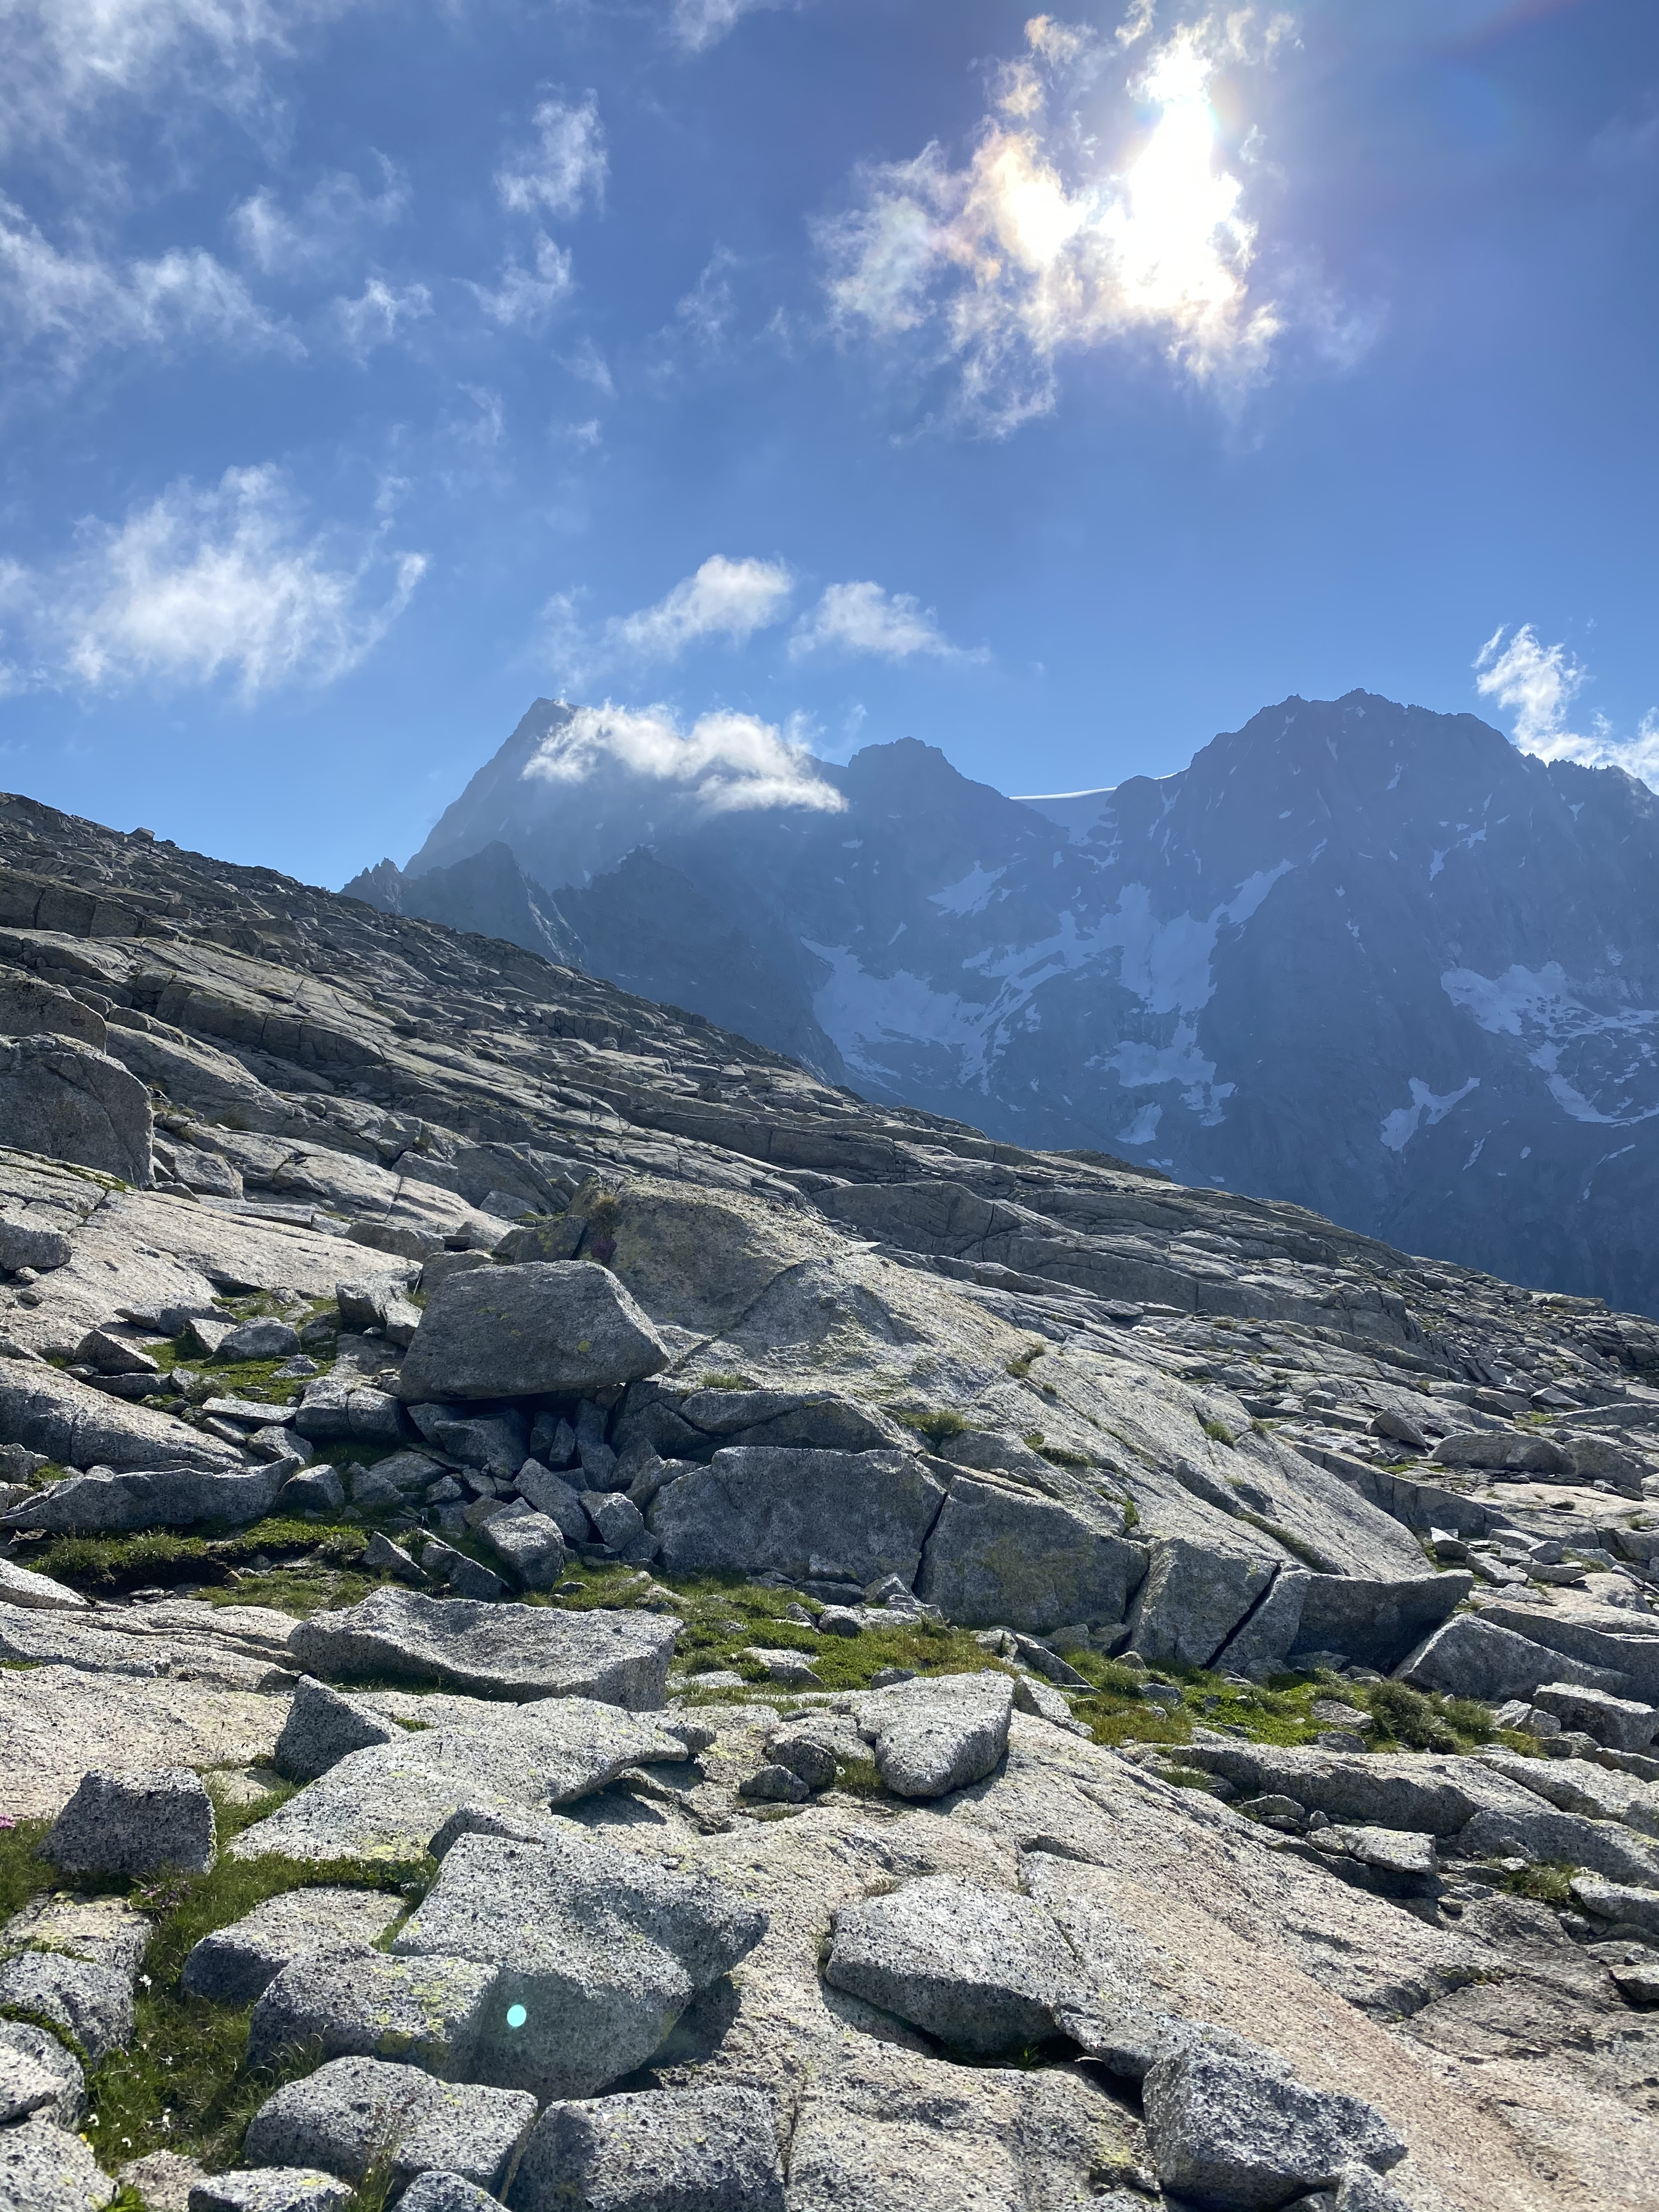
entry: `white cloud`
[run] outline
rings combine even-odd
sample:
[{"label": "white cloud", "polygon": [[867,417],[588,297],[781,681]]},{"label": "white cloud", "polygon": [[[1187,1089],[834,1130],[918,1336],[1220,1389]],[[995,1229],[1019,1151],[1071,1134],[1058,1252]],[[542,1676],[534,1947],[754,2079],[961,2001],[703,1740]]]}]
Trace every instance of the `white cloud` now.
[{"label": "white cloud", "polygon": [[142,345],[162,348],[181,338],[253,348],[273,348],[297,356],[305,350],[291,331],[270,319],[239,278],[204,250],[174,250],[155,259],[114,264],[89,251],[71,253],[55,247],[15,204],[0,198],[0,326],[14,354],[33,351],[70,374],[102,348]]},{"label": "white cloud", "polygon": [[653,605],[610,621],[605,625],[605,642],[613,651],[641,658],[672,659],[690,647],[712,638],[724,638],[738,646],[745,643],[757,631],[781,621],[787,610],[796,580],[786,563],[751,558],[733,560],[714,555]]},{"label": "white cloud", "polygon": [[362,295],[357,299],[337,298],[332,307],[348,348],[361,362],[365,361],[376,346],[394,343],[402,325],[429,316],[434,309],[428,288],[418,283],[398,289],[377,276],[368,279]]},{"label": "white cloud", "polygon": [[590,90],[575,106],[555,97],[540,103],[532,117],[538,143],[510,157],[496,173],[495,182],[503,205],[513,213],[573,216],[590,193],[596,203],[602,202],[608,168],[605,137],[594,93]]},{"label": "white cloud", "polygon": [[258,99],[260,58],[289,51],[293,34],[305,25],[341,13],[350,0],[0,0],[0,46],[7,57],[0,86],[0,140],[59,138],[70,152],[87,150],[69,135],[75,118],[110,99],[149,91],[161,79],[182,80],[189,91],[244,112]]},{"label": "white cloud", "polygon": [[486,314],[504,327],[533,330],[544,324],[573,287],[571,256],[544,233],[538,233],[533,270],[514,259],[504,267],[499,284],[493,289],[469,281],[469,285]]},{"label": "white cloud", "polygon": [[682,45],[693,52],[704,51],[722,40],[744,15],[759,11],[798,4],[796,0],[674,0],[671,18],[672,33]]},{"label": "white cloud", "polygon": [[1593,715],[1588,734],[1568,728],[1568,714],[1590,674],[1561,642],[1545,647],[1531,624],[1522,624],[1511,633],[1503,626],[1488,640],[1475,659],[1477,691],[1514,715],[1513,738],[1518,749],[1547,761],[1569,760],[1587,767],[1617,767],[1659,791],[1659,710],[1649,710],[1633,738],[1620,739],[1605,716]]},{"label": "white cloud", "polygon": [[305,533],[293,491],[278,469],[268,466],[228,470],[217,486],[204,490],[182,481],[118,525],[85,525],[76,553],[51,570],[14,571],[5,602],[33,645],[39,683],[114,690],[143,680],[203,685],[232,677],[246,701],[289,681],[329,682],[346,673],[372,650],[402,612],[428,564],[421,554],[387,551],[376,533],[342,544],[339,533]]},{"label": "white cloud", "polygon": [[[1059,358],[1142,335],[1152,338],[1178,372],[1212,388],[1237,388],[1266,374],[1290,311],[1257,285],[1258,224],[1244,210],[1244,183],[1222,163],[1211,88],[1220,73],[1263,65],[1292,34],[1291,19],[1243,9],[1182,25],[1141,57],[1133,51],[1150,27],[1151,9],[1136,6],[1111,44],[1040,15],[1027,26],[1028,52],[1001,72],[997,99],[965,167],[953,168],[936,143],[913,159],[866,173],[860,204],[820,229],[833,312],[842,331],[890,340],[926,332],[937,361],[955,365],[955,411],[982,429],[1002,434],[1054,406]],[[1104,139],[1098,76],[1114,69],[1133,109],[1152,118],[1148,129],[1120,107],[1120,126]],[[1050,117],[1051,94],[1069,87],[1060,114]]]},{"label": "white cloud", "polygon": [[875,581],[863,580],[830,585],[810,615],[804,617],[789,642],[793,657],[826,647],[901,662],[921,655],[960,661],[979,661],[988,658],[983,649],[965,650],[956,647],[940,631],[934,611],[922,609],[913,595],[887,592]]},{"label": "white cloud", "polygon": [[389,160],[377,154],[382,173],[382,190],[368,194],[356,177],[341,171],[326,174],[307,194],[297,215],[289,215],[268,187],[261,189],[234,210],[230,223],[243,252],[265,273],[295,274],[337,264],[368,228],[389,227],[408,212],[410,197],[406,178]]},{"label": "white cloud", "polygon": [[526,780],[579,786],[605,774],[677,787],[708,813],[781,806],[840,812],[846,803],[838,791],[821,779],[810,753],[778,727],[742,713],[714,712],[699,717],[688,732],[680,730],[670,709],[659,705],[633,711],[607,703],[603,708],[579,708],[568,724],[549,734],[523,772]]}]

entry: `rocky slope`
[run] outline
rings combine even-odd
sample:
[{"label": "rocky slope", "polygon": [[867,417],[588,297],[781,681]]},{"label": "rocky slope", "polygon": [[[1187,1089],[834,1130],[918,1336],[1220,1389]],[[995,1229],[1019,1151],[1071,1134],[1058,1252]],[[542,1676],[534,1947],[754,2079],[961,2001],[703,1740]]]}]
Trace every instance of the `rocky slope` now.
[{"label": "rocky slope", "polygon": [[1364,1231],[1540,1286],[1586,1292],[1659,1314],[1659,1264],[1643,1228],[1658,1199],[1659,800],[1622,773],[1532,760],[1471,715],[1437,715],[1357,692],[1334,702],[1289,699],[1205,747],[1180,775],[1060,799],[1012,800],[959,775],[939,752],[912,742],[866,748],[846,767],[812,765],[844,805],[700,813],[684,793],[603,770],[586,782],[538,775],[572,710],[539,701],[401,873],[388,864],[348,888],[374,902],[506,934],[544,951],[550,926],[592,971],[739,1028],[873,1098],[921,1103],[1025,1146],[1106,1147],[1194,1182],[1296,1200]]},{"label": "rocky slope", "polygon": [[0,811],[0,1743],[8,1922],[0,1969],[0,2205],[102,2205],[125,2164],[152,2206],[332,2205],[402,2191],[410,2212],[548,2205],[1154,2209],[1655,2206],[1659,1907],[1659,1330],[1639,1318],[1407,1255],[1291,1206],[1183,1187],[1102,1152],[1021,1150],[923,1111],[870,1105],[767,1049],[522,951],[9,799]]}]

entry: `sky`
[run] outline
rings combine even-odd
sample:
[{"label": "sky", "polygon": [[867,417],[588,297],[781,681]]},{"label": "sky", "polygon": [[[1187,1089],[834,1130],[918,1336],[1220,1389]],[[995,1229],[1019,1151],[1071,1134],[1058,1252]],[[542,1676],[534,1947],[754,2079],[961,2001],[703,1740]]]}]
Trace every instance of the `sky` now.
[{"label": "sky", "polygon": [[1659,15],[1649,0],[1310,0],[1281,9],[1122,0],[1045,15],[991,0],[0,0],[0,784],[102,821],[332,884],[388,853],[401,861],[538,695],[580,702],[588,757],[789,805],[802,757],[914,735],[1005,792],[1066,792],[1166,773],[1279,697],[1369,690],[1444,711],[1479,711],[1534,751],[1624,765],[1659,785],[1659,672],[1655,648]]}]

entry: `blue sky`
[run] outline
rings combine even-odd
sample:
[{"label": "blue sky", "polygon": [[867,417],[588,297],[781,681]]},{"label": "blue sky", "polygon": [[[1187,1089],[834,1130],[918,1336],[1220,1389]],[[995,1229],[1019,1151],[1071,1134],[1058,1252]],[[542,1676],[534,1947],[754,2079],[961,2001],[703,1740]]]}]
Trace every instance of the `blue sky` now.
[{"label": "blue sky", "polygon": [[1477,708],[1536,749],[1625,762],[1659,781],[1654,627],[1659,13],[1641,0],[1334,0],[1224,10],[1134,0],[1043,15],[983,0],[0,0],[0,782],[95,817],[332,883],[388,851],[401,860],[538,693],[612,707],[622,753],[647,774],[675,761],[780,763],[908,733],[1006,791],[1060,791],[1164,772],[1274,698],[1365,688],[1443,709]]}]

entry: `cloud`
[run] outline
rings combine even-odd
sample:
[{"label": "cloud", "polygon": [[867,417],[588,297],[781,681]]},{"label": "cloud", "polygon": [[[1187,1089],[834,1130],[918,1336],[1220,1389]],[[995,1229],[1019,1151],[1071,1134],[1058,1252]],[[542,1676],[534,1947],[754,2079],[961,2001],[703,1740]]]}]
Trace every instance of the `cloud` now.
[{"label": "cloud", "polygon": [[423,555],[385,550],[378,532],[342,545],[339,533],[305,533],[293,490],[278,468],[264,466],[231,470],[210,489],[181,481],[118,525],[85,525],[76,553],[52,570],[14,570],[0,608],[26,634],[33,649],[38,684],[110,691],[143,681],[204,685],[232,677],[246,702],[290,681],[326,684],[346,673],[373,650],[403,611],[427,566]]},{"label": "cloud", "polygon": [[922,655],[957,661],[983,661],[988,656],[982,648],[966,650],[955,647],[940,631],[934,611],[922,609],[913,595],[887,592],[877,582],[866,580],[830,585],[810,615],[803,617],[792,637],[789,650],[793,658],[826,647],[901,662]]},{"label": "cloud", "polygon": [[574,216],[589,195],[601,204],[609,167],[605,138],[594,92],[588,91],[579,106],[571,106],[556,96],[539,104],[532,118],[539,143],[509,158],[496,173],[495,182],[502,204],[512,213]]},{"label": "cloud", "polygon": [[337,264],[350,250],[366,228],[384,228],[401,219],[410,208],[410,196],[405,175],[384,155],[375,155],[382,171],[382,189],[376,194],[367,193],[356,176],[339,171],[324,176],[306,196],[296,216],[287,213],[269,188],[262,188],[234,210],[230,224],[243,252],[266,274],[297,274]]},{"label": "cloud", "polygon": [[349,349],[360,362],[365,362],[375,347],[394,343],[401,325],[430,316],[434,308],[428,288],[418,283],[398,289],[376,276],[368,279],[362,296],[354,300],[341,298],[333,302],[333,311]]},{"label": "cloud", "polygon": [[[995,101],[965,167],[954,168],[936,143],[909,161],[866,171],[858,205],[818,228],[833,314],[842,334],[927,343],[933,362],[955,370],[953,412],[981,430],[1002,435],[1054,405],[1060,357],[1141,337],[1152,339],[1177,373],[1204,386],[1233,392],[1266,376],[1291,311],[1257,284],[1258,224],[1246,211],[1244,182],[1222,162],[1211,88],[1220,74],[1264,66],[1294,33],[1291,18],[1244,9],[1184,24],[1141,55],[1152,11],[1137,5],[1110,43],[1040,15],[1027,25],[1027,52],[1000,72]],[[1117,129],[1097,137],[1108,112],[1097,80],[1115,71],[1119,90],[1151,123],[1139,129],[1119,100]]]},{"label": "cloud", "polygon": [[290,330],[272,319],[253,299],[240,279],[204,250],[173,250],[155,259],[113,263],[90,251],[67,252],[56,248],[15,204],[0,198],[0,332],[10,354],[44,356],[63,374],[72,375],[101,349],[145,345],[164,349],[180,338],[301,355],[305,349]]},{"label": "cloud", "polygon": [[665,706],[630,710],[607,703],[602,708],[579,708],[568,723],[546,737],[523,771],[526,780],[580,786],[605,773],[675,787],[708,813],[787,806],[834,812],[846,806],[842,795],[819,776],[811,754],[778,727],[740,712],[704,714],[684,732]]},{"label": "cloud", "polygon": [[535,247],[535,264],[532,270],[514,259],[505,264],[499,284],[493,289],[469,281],[469,286],[486,314],[505,328],[532,330],[540,327],[572,289],[572,257],[544,232],[538,232]]},{"label": "cloud", "polygon": [[780,622],[787,612],[796,580],[786,563],[752,558],[733,560],[714,555],[653,605],[606,622],[603,638],[611,652],[639,658],[672,659],[694,645],[712,638],[724,638],[736,645],[744,644],[758,630]]},{"label": "cloud", "polygon": [[1587,767],[1616,767],[1659,791],[1659,710],[1649,710],[1633,738],[1620,739],[1605,716],[1593,715],[1588,735],[1568,728],[1568,714],[1590,673],[1561,643],[1544,647],[1531,624],[1522,624],[1511,633],[1503,626],[1488,640],[1475,659],[1478,692],[1514,715],[1513,739],[1518,749],[1547,761],[1571,761]]},{"label": "cloud", "polygon": [[797,4],[798,0],[674,0],[670,23],[674,37],[690,52],[703,52],[722,40],[745,15]]},{"label": "cloud", "polygon": [[244,112],[260,98],[259,66],[264,54],[286,52],[301,27],[342,13],[350,0],[0,0],[0,41],[7,58],[0,90],[0,144],[15,139],[64,141],[67,151],[86,150],[70,137],[75,118],[111,99],[148,92],[161,80],[183,81],[189,92]]}]

